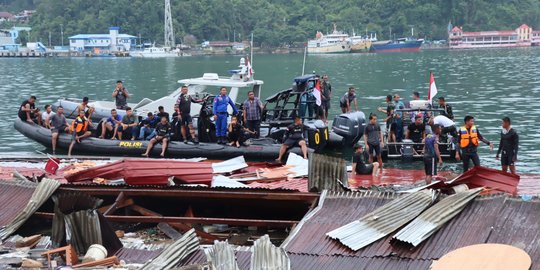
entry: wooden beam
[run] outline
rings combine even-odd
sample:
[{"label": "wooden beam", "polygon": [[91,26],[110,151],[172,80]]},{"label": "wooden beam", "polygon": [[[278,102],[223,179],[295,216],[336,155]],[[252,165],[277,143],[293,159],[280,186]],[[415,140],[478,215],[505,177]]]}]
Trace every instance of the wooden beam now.
[{"label": "wooden beam", "polygon": [[102,214],[104,215],[108,215],[112,214],[117,211],[117,210],[134,204],[134,201],[126,196],[124,192],[120,192],[120,193],[113,204]]},{"label": "wooden beam", "polygon": [[[124,216],[108,215],[104,217],[111,222],[128,222],[151,223],[158,223],[162,222],[171,223],[183,223],[206,224],[221,224],[234,225],[247,226],[270,227],[289,227],[299,222],[296,220],[272,220],[250,219],[219,218],[195,217],[178,217],[156,216]],[[39,212],[35,212],[34,216],[48,219],[52,219],[54,217],[54,213]]]}]

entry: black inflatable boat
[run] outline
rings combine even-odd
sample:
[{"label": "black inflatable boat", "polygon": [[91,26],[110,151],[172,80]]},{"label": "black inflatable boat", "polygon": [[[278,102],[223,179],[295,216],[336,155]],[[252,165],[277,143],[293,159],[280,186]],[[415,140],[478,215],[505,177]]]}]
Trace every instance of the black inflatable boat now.
[{"label": "black inflatable boat", "polygon": [[[214,143],[186,144],[182,142],[174,141],[169,144],[166,154],[167,158],[188,158],[201,157],[211,159],[227,159],[242,156],[249,160],[273,160],[278,157],[280,146],[279,144],[272,143],[268,140],[262,140],[258,141],[254,141],[248,146],[243,146],[239,148]],[[146,149],[149,141],[114,140],[91,137],[76,144],[73,150],[73,154],[89,154],[111,156],[140,156]],[[47,147],[51,147],[51,131],[41,126],[25,122],[16,118],[14,125],[15,129],[25,136]],[[67,150],[71,141],[72,136],[69,134],[60,134],[58,141],[57,148]],[[161,151],[161,145],[157,143],[150,154],[157,157]],[[295,153],[301,155],[300,148],[296,147],[289,150]]]}]

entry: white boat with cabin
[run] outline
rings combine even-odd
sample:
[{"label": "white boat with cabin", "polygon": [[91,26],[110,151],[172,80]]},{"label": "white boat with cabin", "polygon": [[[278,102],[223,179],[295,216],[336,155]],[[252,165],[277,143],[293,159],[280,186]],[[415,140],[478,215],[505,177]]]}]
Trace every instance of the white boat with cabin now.
[{"label": "white boat with cabin", "polygon": [[[254,91],[256,96],[260,96],[262,86],[264,82],[260,80],[255,80],[251,75],[250,66],[245,64],[245,59],[241,57],[239,69],[229,70],[230,76],[220,76],[216,73],[204,73],[202,77],[184,79],[177,81],[182,85],[188,86],[188,94],[200,99],[208,95],[218,95],[220,86],[227,87],[229,97],[236,103],[238,96],[247,97],[247,91]],[[181,87],[170,94],[156,100],[145,98],[136,103],[128,103],[128,106],[132,108],[135,114],[145,118],[148,112],[157,113],[159,106],[163,106],[168,113],[172,115],[175,104],[181,92]],[[92,116],[92,120],[97,121],[110,116],[110,110],[116,108],[115,102],[111,97],[111,101],[98,101],[90,102],[89,106],[93,107],[95,111]],[[59,100],[53,104],[53,111],[60,105],[64,108],[66,118],[75,118],[76,108],[83,101],[80,99],[65,98]],[[202,105],[193,103],[191,108],[192,116],[196,116],[200,110]],[[125,110],[117,109],[118,114],[121,116],[125,115]]]},{"label": "white boat with cabin", "polygon": [[145,48],[141,51],[136,51],[130,52],[131,57],[153,58],[163,58],[172,57],[189,56],[189,54],[187,54],[178,49],[173,49],[166,47],[157,47],[153,46],[151,47]]}]

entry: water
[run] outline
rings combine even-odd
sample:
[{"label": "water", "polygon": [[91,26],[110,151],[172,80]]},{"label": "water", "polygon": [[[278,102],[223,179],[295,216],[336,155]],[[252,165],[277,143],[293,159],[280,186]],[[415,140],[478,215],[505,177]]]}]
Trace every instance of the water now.
[{"label": "water", "polygon": [[[467,114],[475,115],[481,132],[488,140],[499,142],[500,120],[503,116],[510,116],[520,135],[520,149],[518,170],[522,172],[540,172],[540,146],[536,141],[540,136],[535,127],[540,119],[539,93],[540,89],[540,48],[525,48],[520,49],[454,51],[426,51],[419,53],[324,55],[308,56],[305,73],[315,71],[320,74],[329,74],[334,90],[332,115],[339,113],[339,98],[352,83],[357,89],[360,109],[368,114],[384,104],[384,97],[389,94],[399,93],[402,98],[409,99],[413,91],[417,89],[425,98],[428,89],[429,71],[434,71],[439,92],[453,105],[456,118],[459,122]],[[0,130],[0,152],[31,152],[45,148],[25,138],[12,128],[12,123],[21,102],[30,95],[37,95],[40,107],[61,97],[78,97],[87,96],[91,99],[111,99],[111,94],[116,80],[121,79],[133,95],[132,102],[147,97],[152,99],[160,97],[177,88],[179,79],[201,76],[203,72],[214,72],[224,74],[238,65],[240,56],[214,56],[210,57],[190,57],[175,59],[134,59],[126,58],[108,59],[84,58],[0,59]],[[293,77],[301,74],[303,56],[299,54],[286,55],[256,55],[254,61],[255,77],[265,81],[262,95],[266,97],[291,85]],[[498,161],[494,160],[495,152],[490,153],[487,146],[482,145],[480,152],[483,166],[498,167]],[[406,166],[420,168],[420,164]]]}]

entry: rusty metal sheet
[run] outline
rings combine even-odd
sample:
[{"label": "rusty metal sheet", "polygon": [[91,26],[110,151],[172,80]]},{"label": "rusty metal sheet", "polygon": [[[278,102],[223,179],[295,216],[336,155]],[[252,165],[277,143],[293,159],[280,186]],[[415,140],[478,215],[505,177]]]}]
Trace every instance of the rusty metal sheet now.
[{"label": "rusty metal sheet", "polygon": [[124,261],[129,264],[143,264],[153,259],[162,253],[162,249],[149,250],[145,249],[127,248],[120,248],[115,254],[119,259]]}]

